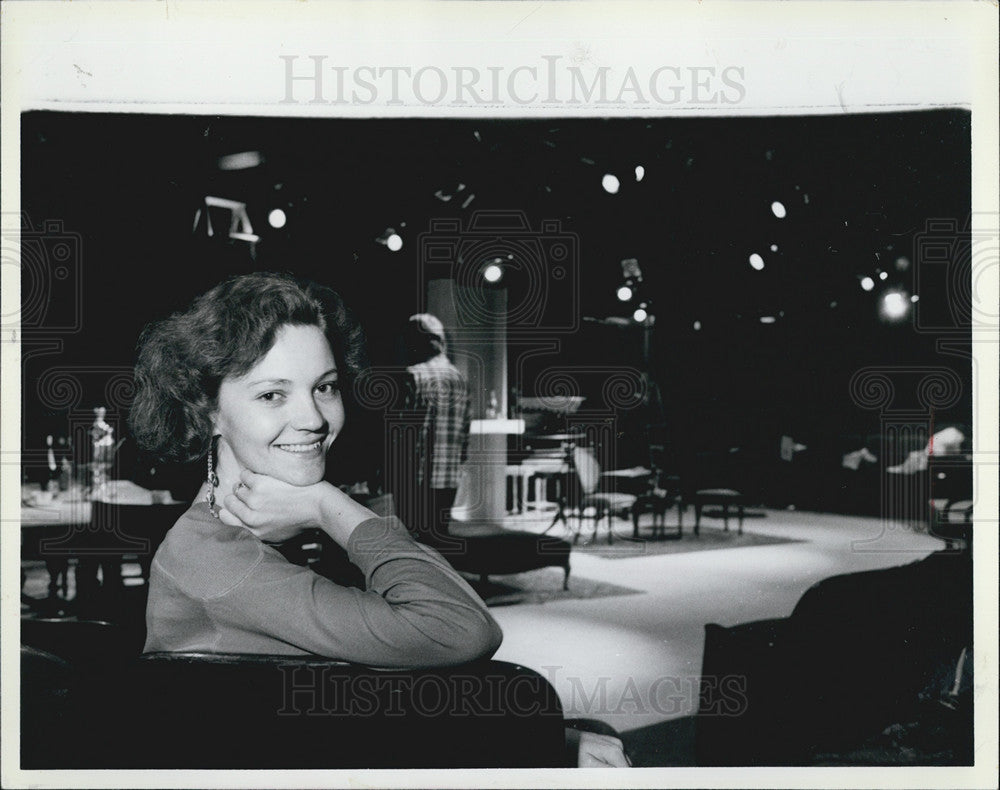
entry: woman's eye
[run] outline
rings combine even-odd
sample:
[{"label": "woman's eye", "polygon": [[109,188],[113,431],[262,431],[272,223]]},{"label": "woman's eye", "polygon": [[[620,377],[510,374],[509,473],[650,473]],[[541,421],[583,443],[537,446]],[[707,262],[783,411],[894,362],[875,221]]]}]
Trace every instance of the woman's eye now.
[{"label": "woman's eye", "polygon": [[282,397],[282,393],[278,392],[266,392],[258,396],[258,399],[267,402],[276,402]]},{"label": "woman's eye", "polygon": [[317,386],[317,390],[320,394],[327,395],[332,395],[337,393],[339,389],[338,382],[326,382]]}]

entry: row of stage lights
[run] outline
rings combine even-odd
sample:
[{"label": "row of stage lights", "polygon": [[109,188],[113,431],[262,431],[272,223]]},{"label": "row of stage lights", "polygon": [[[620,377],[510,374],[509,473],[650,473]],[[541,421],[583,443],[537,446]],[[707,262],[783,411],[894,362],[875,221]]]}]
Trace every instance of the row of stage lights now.
[{"label": "row of stage lights", "polygon": [[[890,286],[880,295],[879,316],[887,322],[897,322],[906,318],[919,298],[917,294],[909,295],[902,287]],[[625,305],[636,298],[642,282],[642,274],[636,259],[622,260],[623,280],[616,293],[617,299]],[[398,252],[404,247],[403,236],[393,227],[387,227],[384,232],[375,238],[375,242],[384,246],[391,252]],[[496,284],[504,277],[503,259],[497,258],[486,263],[480,271],[485,283]],[[241,169],[258,165],[262,160],[231,162],[226,160],[236,157],[260,156],[256,151],[220,158],[220,169]],[[651,323],[654,319],[650,312],[651,302],[647,299],[639,302],[633,311],[632,318],[638,324]],[[889,279],[888,271],[877,269],[874,277],[869,275],[859,276],[859,284],[863,291],[870,292],[876,288],[876,276],[882,283]],[[280,230],[287,226],[288,218],[284,209],[276,207],[270,210],[267,217],[270,227]],[[600,184],[607,194],[616,195],[621,189],[621,180],[614,173],[604,173]],[[748,263],[754,271],[763,271],[766,267],[764,257],[756,251],[748,255]],[[779,220],[787,217],[788,211],[783,202],[776,200],[769,205],[773,216]],[[438,190],[434,196],[445,202],[465,191],[465,183],[458,185],[453,195]],[[636,165],[634,169],[635,183],[641,182],[646,175],[644,166]],[[909,268],[909,260],[900,256],[895,263],[896,269],[902,272]],[[777,322],[775,316],[761,316],[760,323],[771,324]],[[466,208],[475,196],[470,192],[463,202],[461,207]],[[770,252],[778,253],[778,244],[769,245]],[[809,194],[803,194],[804,203],[809,204]],[[693,328],[700,331],[701,324],[696,321]],[[406,222],[400,222],[400,229],[405,228]],[[837,302],[831,302],[831,308],[836,307]]]}]

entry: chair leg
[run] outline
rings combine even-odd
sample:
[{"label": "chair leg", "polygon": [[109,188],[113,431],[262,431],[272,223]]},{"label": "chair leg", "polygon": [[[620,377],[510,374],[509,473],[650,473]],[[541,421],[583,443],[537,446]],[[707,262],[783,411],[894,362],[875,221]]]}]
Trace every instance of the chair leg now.
[{"label": "chair leg", "polygon": [[567,557],[566,563],[564,567],[564,573],[563,590],[568,590],[568,581],[570,573],[570,566]]},{"label": "chair leg", "polygon": [[729,508],[728,504],[723,504],[724,531],[728,532],[729,530],[728,524]]},{"label": "chair leg", "polygon": [[744,508],[743,504],[738,504],[738,534],[741,535],[743,534]]},{"label": "chair leg", "polygon": [[700,523],[702,508],[702,502],[695,502],[695,525],[694,530],[695,536],[700,536]]}]

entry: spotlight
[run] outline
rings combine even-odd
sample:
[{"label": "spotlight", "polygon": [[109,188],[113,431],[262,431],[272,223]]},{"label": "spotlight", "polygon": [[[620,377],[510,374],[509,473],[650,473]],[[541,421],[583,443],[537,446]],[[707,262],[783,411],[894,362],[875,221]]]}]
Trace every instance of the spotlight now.
[{"label": "spotlight", "polygon": [[770,251],[773,252],[777,252],[778,250],[778,245],[774,244],[770,244]]},{"label": "spotlight", "polygon": [[772,324],[776,323],[776,318],[773,316],[761,316],[759,320],[761,324]]},{"label": "spotlight", "polygon": [[607,193],[611,194],[615,194],[619,191],[620,185],[619,179],[615,176],[611,174],[605,174],[602,179],[602,186]]},{"label": "spotlight", "polygon": [[861,279],[860,283],[862,290],[867,292],[873,290],[874,286],[874,280],[870,277],[867,276]]},{"label": "spotlight", "polygon": [[622,276],[627,281],[642,282],[642,274],[640,266],[637,259],[633,258],[621,260]]},{"label": "spotlight", "polygon": [[633,319],[638,323],[642,323],[646,321],[648,317],[648,313],[646,309],[646,305],[647,304],[643,303],[634,311],[633,315]]},{"label": "spotlight", "polygon": [[403,245],[403,240],[397,233],[391,233],[386,240],[386,245],[389,250],[393,252],[399,251]]},{"label": "spotlight", "polygon": [[895,266],[898,271],[905,271],[910,267],[910,262],[908,258],[904,257],[898,257],[895,262]]},{"label": "spotlight", "polygon": [[219,170],[228,171],[234,171],[250,169],[257,167],[264,163],[265,159],[262,153],[258,151],[247,151],[220,156],[217,160],[217,166]]},{"label": "spotlight", "polygon": [[880,308],[880,312],[883,318],[888,321],[898,321],[904,318],[910,310],[910,302],[902,292],[898,291],[888,291],[883,295]]},{"label": "spotlight", "polygon": [[771,210],[775,217],[780,219],[786,217],[786,210],[784,205],[779,201],[774,201],[771,205]]},{"label": "spotlight", "polygon": [[643,165],[639,165],[635,167],[635,177],[637,182],[641,182],[644,177],[645,171]]},{"label": "spotlight", "polygon": [[702,325],[700,321],[696,320],[693,324],[693,329],[696,331],[700,331],[702,327]]},{"label": "spotlight", "polygon": [[882,272],[879,272],[879,279],[883,281],[887,280],[888,276],[888,273],[884,271],[880,271]]},{"label": "spotlight", "polygon": [[483,278],[490,283],[496,283],[503,277],[503,270],[496,260],[486,266],[483,271]]},{"label": "spotlight", "polygon": [[627,302],[631,300],[634,294],[632,288],[626,284],[617,289],[617,298],[622,302]]},{"label": "spotlight", "polygon": [[912,295],[910,299],[911,303],[917,303],[919,300],[919,296],[915,294],[913,295]]},{"label": "spotlight", "polygon": [[268,221],[271,226],[276,229],[279,229],[285,226],[287,219],[285,212],[279,208],[274,208],[268,215]]},{"label": "spotlight", "polygon": [[752,268],[757,271],[761,271],[765,268],[765,264],[761,256],[756,253],[754,253],[749,256],[749,262]]}]

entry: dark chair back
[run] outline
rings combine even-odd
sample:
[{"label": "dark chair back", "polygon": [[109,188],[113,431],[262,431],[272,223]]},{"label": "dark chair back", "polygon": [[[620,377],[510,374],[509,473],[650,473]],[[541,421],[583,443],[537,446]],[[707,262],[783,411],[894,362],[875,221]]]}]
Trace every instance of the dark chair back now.
[{"label": "dark chair back", "polygon": [[35,619],[22,619],[20,623],[22,645],[44,651],[70,663],[77,670],[85,672],[93,670],[115,669],[135,659],[141,653],[144,635],[131,632],[117,624],[96,620],[84,620],[57,618],[39,618]]},{"label": "dark chair back", "polygon": [[911,721],[918,703],[955,664],[963,649],[972,644],[972,581],[970,557],[954,552],[937,552],[920,561],[899,567],[835,576],[819,582],[804,593],[790,617],[732,626],[707,625],[696,745],[697,759],[700,765],[807,765],[815,751],[842,751],[869,735],[876,735],[892,723]]},{"label": "dark chair back", "polygon": [[53,749],[58,750],[69,729],[70,690],[74,682],[74,672],[70,664],[57,656],[45,651],[22,645],[20,653],[21,671],[20,741],[21,749],[21,763],[24,768],[41,767]]},{"label": "dark chair back", "polygon": [[77,708],[86,722],[71,751],[60,756],[65,767],[120,768],[402,768],[557,767],[563,761],[563,715],[557,694],[543,676],[518,665],[492,661],[452,668],[415,671],[377,671],[320,658],[198,654],[147,654],[111,681],[80,689]]}]

